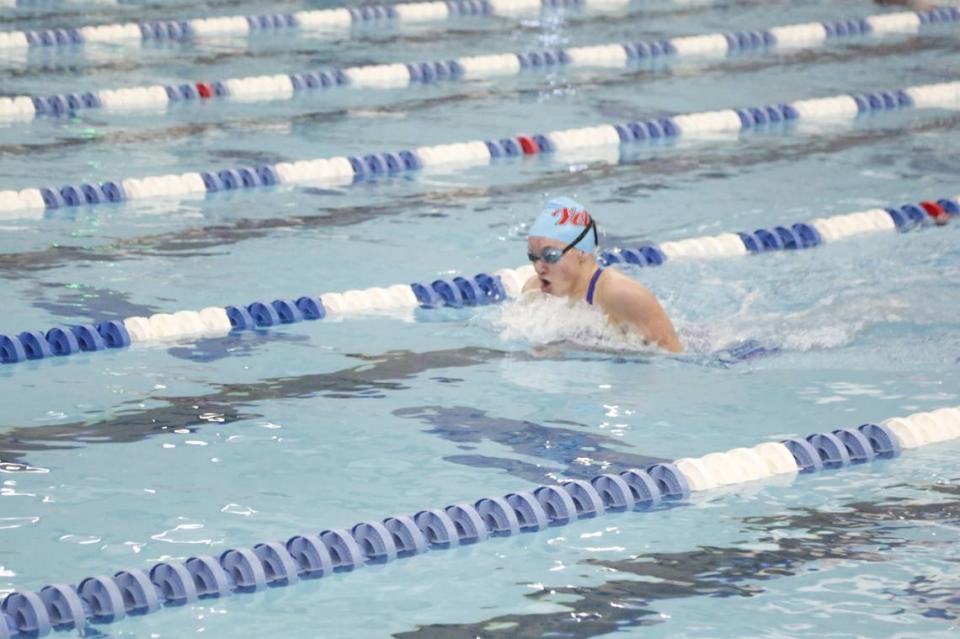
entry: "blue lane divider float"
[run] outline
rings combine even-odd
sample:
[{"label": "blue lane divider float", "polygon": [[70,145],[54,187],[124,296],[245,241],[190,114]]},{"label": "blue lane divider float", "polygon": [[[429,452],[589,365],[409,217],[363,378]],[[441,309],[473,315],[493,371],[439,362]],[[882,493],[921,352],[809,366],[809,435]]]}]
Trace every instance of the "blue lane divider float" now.
[{"label": "blue lane divider float", "polygon": [[[718,33],[625,43],[474,56],[438,61],[362,66],[297,73],[227,79],[161,86],[156,85],[39,96],[21,96],[0,101],[0,117],[72,115],[79,109],[104,108],[114,110],[163,108],[169,104],[215,98],[256,101],[290,99],[301,92],[316,89],[350,86],[360,88],[395,88],[418,84],[481,77],[511,75],[524,71],[556,66],[628,65],[632,61],[666,56],[681,57],[687,56],[726,55],[744,51],[761,51],[778,47],[809,48],[823,46],[839,38],[900,33],[905,19],[907,24],[960,24],[960,8],[946,8],[920,12],[907,12],[891,25],[891,14],[782,26],[764,30]],[[780,116],[751,113],[760,125],[772,117],[776,122]],[[882,109],[885,105],[875,104],[864,110]]]},{"label": "blue lane divider float", "polygon": [[856,95],[844,95],[795,101],[790,103],[680,115],[504,138],[419,147],[398,152],[302,161],[141,178],[0,192],[0,213],[92,205],[105,202],[242,190],[286,184],[317,182],[345,184],[435,166],[454,164],[459,166],[482,165],[504,158],[560,152],[582,153],[584,148],[655,142],[665,139],[687,138],[737,132],[798,121],[850,121],[864,114],[879,114],[906,108],[951,108],[960,106],[960,82],[950,82]]},{"label": "blue lane divider float", "polygon": [[[461,277],[323,294],[288,300],[258,301],[248,304],[155,314],[149,317],[132,317],[85,326],[54,327],[46,331],[26,331],[13,335],[0,334],[0,363],[9,364],[126,346],[135,343],[224,336],[232,331],[256,330],[334,315],[416,308],[473,307],[499,303],[520,295],[523,285],[534,273],[530,264],[517,268],[504,268],[491,273],[480,273],[471,278]],[[720,258],[769,252],[807,249],[860,234],[897,231],[904,232],[932,225],[944,225],[954,216],[960,215],[960,196],[840,215],[749,232],[729,233],[599,252],[598,260],[602,265],[624,264],[646,267],[659,266],[671,260]]]},{"label": "blue lane divider float", "polygon": [[37,592],[22,590],[11,593],[0,604],[0,638],[42,637],[54,630],[81,631],[91,624],[104,624],[194,602],[296,584],[303,579],[325,578],[336,573],[358,570],[370,563],[386,563],[428,552],[484,542],[493,538],[536,532],[613,512],[652,511],[664,504],[680,505],[694,492],[781,476],[819,472],[898,457],[903,449],[960,438],[960,407],[950,407],[928,412],[776,442],[772,442],[615,473],[600,474],[589,480],[567,480],[522,491],[358,523],[348,528],[337,528],[293,536],[285,541],[269,541],[246,548],[229,548],[216,557],[204,555],[160,562],[147,569],[134,568],[85,578],[75,587],[64,583],[49,584]]}]

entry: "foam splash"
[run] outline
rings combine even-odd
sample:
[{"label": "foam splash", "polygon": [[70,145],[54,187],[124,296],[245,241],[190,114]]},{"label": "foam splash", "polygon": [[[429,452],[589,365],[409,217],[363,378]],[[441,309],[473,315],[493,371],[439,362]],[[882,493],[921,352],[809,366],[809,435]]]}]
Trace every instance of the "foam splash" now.
[{"label": "foam splash", "polygon": [[530,293],[514,301],[504,304],[490,322],[503,341],[524,341],[538,347],[549,346],[563,346],[603,351],[643,353],[658,352],[657,348],[649,344],[637,333],[612,324],[599,307],[589,305],[581,300],[573,300],[536,293]]},{"label": "foam splash", "polygon": [[[768,308],[772,300],[764,290],[728,292],[734,300],[732,305],[719,301],[717,313],[703,312],[703,300],[696,296],[663,300],[688,356],[727,359],[727,354],[738,360],[747,359],[758,353],[769,354],[785,351],[797,352],[841,348],[854,342],[861,333],[875,323],[901,321],[910,304],[894,297],[881,297],[859,294],[827,295],[813,301],[808,306],[786,310]],[[502,340],[526,342],[539,352],[545,350],[581,350],[625,354],[631,353],[650,354],[662,352],[633,331],[611,324],[599,307],[568,299],[533,293],[504,305],[488,320]],[[697,307],[683,308],[697,302]]]},{"label": "foam splash", "polygon": [[763,310],[756,308],[764,304],[763,296],[758,290],[744,296],[740,306],[734,313],[714,318],[707,326],[686,325],[681,322],[681,337],[687,337],[688,349],[704,353],[718,351],[743,340],[753,340],[777,346],[784,350],[799,352],[839,348],[849,345],[871,324],[902,320],[901,314],[909,305],[898,299],[859,295],[827,295],[815,301],[810,307],[793,310]]}]

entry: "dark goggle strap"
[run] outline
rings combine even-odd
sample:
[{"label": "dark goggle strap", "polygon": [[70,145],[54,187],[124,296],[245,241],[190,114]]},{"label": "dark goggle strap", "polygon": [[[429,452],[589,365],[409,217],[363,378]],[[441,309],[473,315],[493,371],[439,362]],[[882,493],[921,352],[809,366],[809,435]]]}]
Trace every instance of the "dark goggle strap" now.
[{"label": "dark goggle strap", "polygon": [[576,246],[579,242],[583,240],[590,231],[593,230],[595,246],[599,246],[597,227],[595,220],[591,217],[589,224],[581,232],[574,240],[563,249],[562,254],[564,254]]}]

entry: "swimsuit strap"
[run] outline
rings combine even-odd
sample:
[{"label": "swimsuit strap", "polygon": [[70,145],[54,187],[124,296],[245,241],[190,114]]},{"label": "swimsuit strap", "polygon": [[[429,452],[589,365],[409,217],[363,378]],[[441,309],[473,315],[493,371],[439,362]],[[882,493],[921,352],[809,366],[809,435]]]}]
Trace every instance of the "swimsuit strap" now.
[{"label": "swimsuit strap", "polygon": [[604,270],[603,268],[598,268],[593,275],[590,281],[587,291],[585,299],[588,304],[592,305],[596,286],[597,283]]}]

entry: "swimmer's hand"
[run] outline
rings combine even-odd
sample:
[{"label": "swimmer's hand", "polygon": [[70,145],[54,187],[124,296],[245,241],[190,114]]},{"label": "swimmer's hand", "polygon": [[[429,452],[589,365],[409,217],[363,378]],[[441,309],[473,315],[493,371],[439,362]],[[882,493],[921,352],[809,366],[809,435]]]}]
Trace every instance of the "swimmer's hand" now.
[{"label": "swimmer's hand", "polygon": [[552,343],[547,343],[547,344],[532,346],[531,353],[536,359],[551,359],[561,357],[568,349],[563,348],[562,344]]},{"label": "swimmer's hand", "polygon": [[523,286],[521,293],[525,294],[532,291],[541,291],[541,285],[539,277],[535,275],[527,280]]}]

